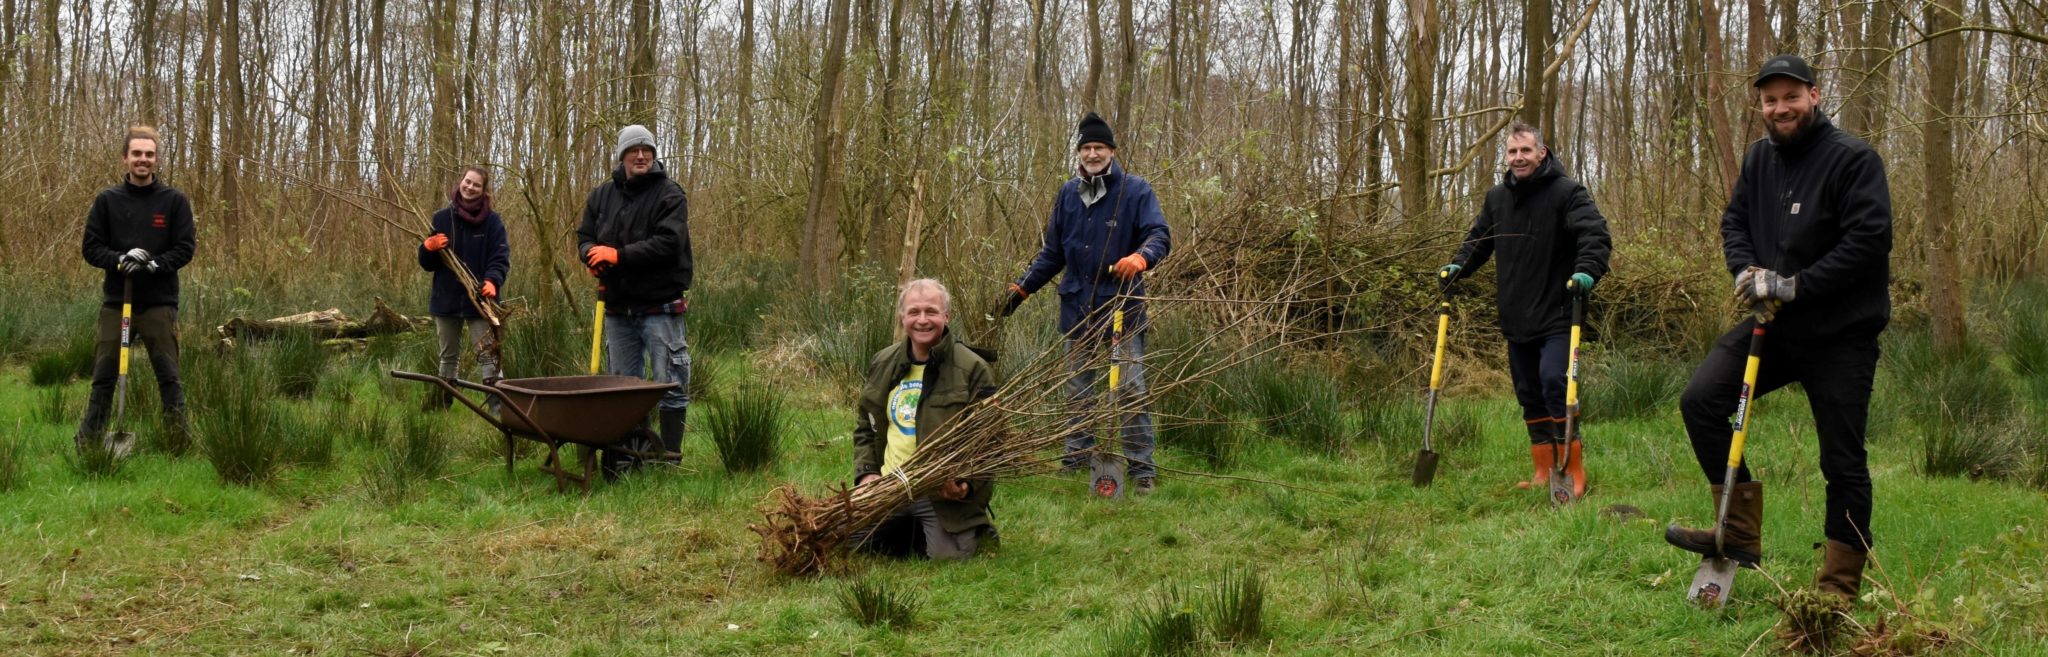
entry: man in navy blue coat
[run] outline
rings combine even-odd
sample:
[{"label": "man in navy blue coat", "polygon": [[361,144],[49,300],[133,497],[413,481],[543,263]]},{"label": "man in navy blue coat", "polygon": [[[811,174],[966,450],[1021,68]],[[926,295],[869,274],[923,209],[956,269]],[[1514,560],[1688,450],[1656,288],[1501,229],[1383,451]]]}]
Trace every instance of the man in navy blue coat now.
[{"label": "man in navy blue coat", "polygon": [[[1144,178],[1124,172],[1115,158],[1116,144],[1110,125],[1092,111],[1078,125],[1076,141],[1077,173],[1059,189],[1045,232],[1042,248],[1023,274],[1005,293],[1005,316],[1056,276],[1062,277],[1057,289],[1061,299],[1059,327],[1064,338],[1071,377],[1067,385],[1068,399],[1078,407],[1089,403],[1095,395],[1099,370],[1088,367],[1108,345],[1110,316],[1118,303],[1125,312],[1125,334],[1121,343],[1128,360],[1118,394],[1144,401],[1146,388],[1142,365],[1146,328],[1144,272],[1165,260],[1171,248],[1169,230],[1150,184]],[[1150,493],[1157,482],[1152,454],[1155,435],[1146,403],[1141,401],[1121,425],[1128,476],[1138,494]],[[1078,412],[1065,445],[1064,466],[1078,470],[1096,441]]]}]

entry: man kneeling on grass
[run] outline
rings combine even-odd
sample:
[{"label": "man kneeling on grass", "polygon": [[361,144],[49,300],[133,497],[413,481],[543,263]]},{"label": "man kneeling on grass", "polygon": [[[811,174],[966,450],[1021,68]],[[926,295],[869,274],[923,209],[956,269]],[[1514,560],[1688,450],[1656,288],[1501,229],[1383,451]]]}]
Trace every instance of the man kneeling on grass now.
[{"label": "man kneeling on grass", "polygon": [[[853,435],[855,480],[858,486],[899,474],[919,447],[919,436],[932,437],[973,401],[993,395],[996,384],[990,366],[948,332],[951,298],[946,288],[934,279],[916,279],[903,286],[896,308],[906,338],[872,357],[856,412],[856,427]],[[983,540],[996,535],[986,510],[994,488],[992,479],[949,481],[937,494],[917,499],[875,527],[857,532],[850,539],[860,550],[893,556],[920,556],[939,559],[965,559],[973,556]]]}]

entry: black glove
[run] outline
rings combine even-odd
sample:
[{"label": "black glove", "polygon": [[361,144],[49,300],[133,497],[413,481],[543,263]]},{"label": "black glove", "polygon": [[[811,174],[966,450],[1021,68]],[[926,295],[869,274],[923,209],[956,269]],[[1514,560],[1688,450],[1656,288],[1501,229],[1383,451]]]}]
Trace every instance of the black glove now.
[{"label": "black glove", "polygon": [[1000,316],[1006,318],[1012,315],[1029,295],[1018,285],[1012,282],[1003,293],[1003,298]]},{"label": "black glove", "polygon": [[146,250],[139,248],[134,248],[121,255],[115,268],[123,274],[131,274],[138,270],[145,269],[154,273],[157,269],[151,256]]}]

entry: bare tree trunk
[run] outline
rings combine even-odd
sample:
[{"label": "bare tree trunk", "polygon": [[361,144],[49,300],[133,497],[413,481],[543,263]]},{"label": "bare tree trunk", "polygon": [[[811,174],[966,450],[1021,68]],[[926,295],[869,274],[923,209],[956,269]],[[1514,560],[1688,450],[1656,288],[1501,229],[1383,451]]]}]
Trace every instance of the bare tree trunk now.
[{"label": "bare tree trunk", "polygon": [[995,0],[980,0],[978,4],[978,31],[976,49],[976,75],[974,84],[973,121],[975,126],[986,130],[990,121],[991,95],[994,79],[994,64],[997,59],[993,51],[993,29],[996,18],[994,12]]},{"label": "bare tree trunk", "polygon": [[1520,115],[1522,121],[1538,127],[1549,138],[1555,138],[1555,127],[1549,121],[1555,99],[1549,92],[1543,72],[1548,65],[1554,36],[1552,0],[1526,0],[1523,27],[1524,65],[1523,104]]},{"label": "bare tree trunk", "polygon": [[1777,41],[1777,51],[1781,53],[1795,53],[1802,52],[1799,40],[1798,24],[1799,20],[1799,0],[1778,0],[1778,17],[1780,24]]},{"label": "bare tree trunk", "polygon": [[1699,0],[1701,20],[1702,52],[1700,83],[1701,102],[1706,104],[1711,137],[1709,143],[1712,161],[1718,166],[1723,185],[1720,191],[1723,197],[1732,192],[1739,173],[1727,109],[1717,78],[1717,72],[1723,68],[1723,41],[1721,31],[1719,0]]},{"label": "bare tree trunk", "polygon": [[[651,126],[655,122],[657,105],[655,98],[656,82],[655,54],[658,23],[654,18],[653,0],[631,0],[629,33],[628,72],[629,103],[625,115],[629,123]],[[677,143],[687,143],[682,138]]]},{"label": "bare tree trunk", "polygon": [[1118,0],[1118,23],[1121,47],[1115,111],[1111,121],[1117,131],[1127,137],[1119,142],[1127,149],[1140,143],[1136,136],[1136,126],[1131,119],[1132,92],[1138,81],[1138,47],[1133,13],[1132,0]]},{"label": "bare tree trunk", "polygon": [[240,0],[225,0],[224,18],[218,26],[222,36],[220,78],[225,81],[224,92],[227,105],[224,121],[228,137],[220,161],[220,182],[223,223],[226,232],[222,237],[231,260],[239,260],[243,218],[244,199],[241,191],[240,178],[241,158],[248,155],[246,87],[241,70]]},{"label": "bare tree trunk", "polygon": [[[1958,71],[1965,39],[1958,33],[1936,38],[1927,45],[1928,59],[1927,93],[1931,115],[1924,125],[1922,152],[1925,158],[1925,187],[1924,220],[1929,242],[1929,310],[1935,347],[1943,353],[1954,353],[1966,342],[1967,328],[1963,308],[1960,263],[1955,230],[1952,224],[1955,207],[1955,127],[1958,104]],[[1931,0],[1924,9],[1927,35],[1961,25],[1959,0]]]},{"label": "bare tree trunk", "polygon": [[[141,59],[137,78],[141,90],[140,117],[144,123],[153,125],[159,122],[158,79],[158,56],[161,42],[159,31],[160,0],[141,0],[137,3],[134,21],[136,42],[140,45]],[[8,21],[12,23],[10,11]]]},{"label": "bare tree trunk", "polygon": [[1337,124],[1337,163],[1333,194],[1337,200],[1327,213],[1341,223],[1357,222],[1356,200],[1350,197],[1357,184],[1361,161],[1364,157],[1363,146],[1366,118],[1371,113],[1366,110],[1361,80],[1368,75],[1364,69],[1367,61],[1359,54],[1360,0],[1338,0],[1335,7],[1335,27],[1337,32],[1338,64],[1336,79],[1336,100],[1333,117]]},{"label": "bare tree trunk", "polygon": [[1439,18],[1434,0],[1405,0],[1408,12],[1409,33],[1408,40],[1406,106],[1403,128],[1404,140],[1400,170],[1403,214],[1412,220],[1430,216],[1434,210],[1433,182],[1429,178],[1429,162],[1433,151],[1431,141],[1431,125],[1434,121],[1433,111],[1435,70]]},{"label": "bare tree trunk", "polygon": [[840,112],[837,104],[844,64],[850,12],[849,0],[829,0],[828,37],[822,49],[822,62],[813,119],[812,173],[799,256],[799,283],[809,291],[829,290],[836,272],[832,264],[837,259],[841,194],[839,151],[843,134],[839,124]]},{"label": "bare tree trunk", "polygon": [[1097,111],[1101,109],[1099,102],[1100,81],[1104,65],[1104,57],[1101,30],[1095,27],[1099,24],[1101,0],[1085,0],[1085,14],[1079,22],[1081,31],[1085,32],[1088,52],[1087,71],[1081,99],[1084,111]]},{"label": "bare tree trunk", "polygon": [[[746,148],[755,144],[754,125],[754,72],[757,55],[755,39],[755,0],[742,0],[736,98],[737,130],[736,146]],[[746,195],[746,186],[742,184],[739,194],[744,206]]]},{"label": "bare tree trunk", "polygon": [[456,56],[455,31],[459,8],[458,0],[436,0],[428,6],[427,28],[429,45],[432,50],[432,107],[428,140],[430,151],[428,172],[431,179],[452,179],[457,160],[458,118],[461,112],[458,103],[456,75],[460,63]]},{"label": "bare tree trunk", "polygon": [[[1370,66],[1365,76],[1367,105],[1373,120],[1365,137],[1365,151],[1366,169],[1364,183],[1376,190],[1386,176],[1381,153],[1384,149],[1386,117],[1391,114],[1392,102],[1390,88],[1391,66]],[[1371,35],[1365,62],[1387,61],[1390,38],[1390,6],[1393,0],[1366,0],[1372,3]],[[1377,221],[1383,210],[1382,193],[1374,190],[1364,198],[1365,211]]]},{"label": "bare tree trunk", "polygon": [[1882,2],[1867,4],[1851,1],[1843,4],[1844,19],[1856,31],[1853,42],[1845,47],[1853,52],[1854,69],[1849,77],[1849,86],[1841,114],[1843,127],[1876,145],[1882,138],[1885,125],[1886,106],[1889,102],[1890,77],[1888,59],[1892,42],[1892,26],[1895,16],[1890,4]]}]

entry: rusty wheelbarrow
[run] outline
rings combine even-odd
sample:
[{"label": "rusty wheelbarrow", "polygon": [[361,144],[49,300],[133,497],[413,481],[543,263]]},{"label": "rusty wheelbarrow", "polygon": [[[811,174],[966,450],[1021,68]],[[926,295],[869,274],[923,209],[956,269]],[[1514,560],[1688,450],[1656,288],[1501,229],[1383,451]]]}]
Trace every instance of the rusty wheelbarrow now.
[{"label": "rusty wheelbarrow", "polygon": [[[548,446],[548,454],[540,469],[555,476],[558,492],[575,482],[587,494],[598,468],[597,449],[645,460],[681,458],[679,453],[660,451],[660,442],[641,424],[655,404],[677,384],[656,382],[625,376],[598,375],[504,379],[488,385],[393,369],[391,377],[426,382],[440,386],[457,400],[498,429],[504,437],[507,471],[514,469],[516,437],[530,439]],[[580,473],[569,471],[559,452],[563,445],[579,446]],[[485,393],[485,399],[498,401],[496,416],[478,401],[460,393],[464,389]],[[651,452],[641,445],[656,445]]]}]

